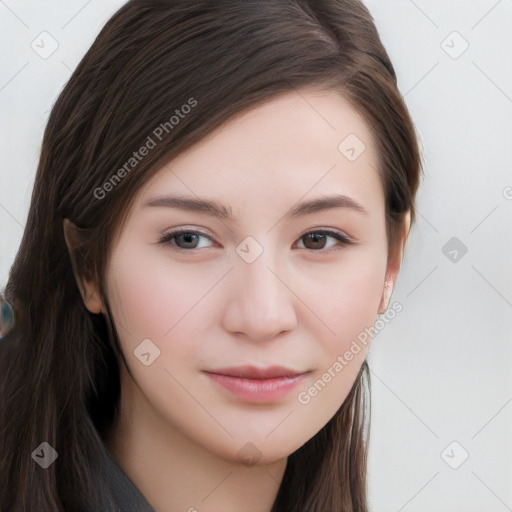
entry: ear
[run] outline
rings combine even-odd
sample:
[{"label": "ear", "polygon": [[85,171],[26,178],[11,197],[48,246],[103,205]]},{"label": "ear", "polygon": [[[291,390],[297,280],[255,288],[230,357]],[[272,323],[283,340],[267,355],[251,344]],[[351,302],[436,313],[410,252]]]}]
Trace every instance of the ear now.
[{"label": "ear", "polygon": [[389,256],[386,272],[383,291],[378,311],[378,314],[383,314],[388,307],[401,264],[402,263],[404,246],[411,227],[411,220],[410,211],[408,211],[404,214],[403,221],[403,228],[390,257]]},{"label": "ear", "polygon": [[104,306],[97,285],[83,276],[83,269],[79,268],[76,257],[76,251],[83,241],[80,235],[80,229],[66,217],[63,222],[64,237],[67,245],[71,260],[75,278],[85,306],[91,313],[98,314],[104,312]]}]

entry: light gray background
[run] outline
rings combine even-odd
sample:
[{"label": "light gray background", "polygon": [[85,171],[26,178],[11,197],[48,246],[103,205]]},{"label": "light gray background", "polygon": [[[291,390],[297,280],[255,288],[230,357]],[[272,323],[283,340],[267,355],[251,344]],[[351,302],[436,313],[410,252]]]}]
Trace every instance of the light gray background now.
[{"label": "light gray background", "polygon": [[[512,0],[415,0],[366,0],[399,76],[399,85],[416,125],[424,150],[425,174],[418,197],[419,219],[411,234],[393,300],[402,303],[404,309],[374,339],[370,354],[373,405],[369,469],[372,512],[502,512],[512,509],[512,158]],[[0,288],[4,287],[21,238],[28,211],[43,131],[53,102],[106,20],[123,4],[123,0],[0,0],[0,35],[2,58],[0,68],[0,227]],[[41,32],[47,31],[59,46],[49,58],[43,58],[31,48],[32,41],[47,52],[53,42]]]}]

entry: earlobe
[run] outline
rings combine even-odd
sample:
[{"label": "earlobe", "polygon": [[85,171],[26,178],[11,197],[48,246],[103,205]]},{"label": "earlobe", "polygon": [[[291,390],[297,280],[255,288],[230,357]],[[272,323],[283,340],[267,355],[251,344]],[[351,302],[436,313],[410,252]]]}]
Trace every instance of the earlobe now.
[{"label": "earlobe", "polygon": [[103,303],[99,297],[95,287],[93,287],[90,283],[84,281],[81,289],[79,285],[84,304],[89,311],[94,314],[100,314],[104,312]]},{"label": "earlobe", "polygon": [[63,228],[65,241],[69,252],[75,278],[85,306],[91,313],[98,314],[103,313],[103,302],[100,297],[97,287],[91,282],[84,278],[78,268],[75,255],[75,251],[81,243],[81,239],[76,225],[66,218],[63,222]]},{"label": "earlobe", "polygon": [[397,247],[392,257],[388,262],[382,295],[378,310],[378,314],[384,314],[389,305],[396,280],[399,272],[403,257],[403,251],[406,240],[410,231],[411,223],[411,218],[410,211],[408,211],[404,214],[403,223],[403,227],[399,241],[397,241]]}]

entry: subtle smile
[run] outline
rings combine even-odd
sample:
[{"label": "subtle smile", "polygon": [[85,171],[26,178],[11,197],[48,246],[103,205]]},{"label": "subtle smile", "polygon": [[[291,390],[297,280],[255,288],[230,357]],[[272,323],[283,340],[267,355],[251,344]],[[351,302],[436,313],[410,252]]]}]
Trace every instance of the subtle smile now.
[{"label": "subtle smile", "polygon": [[284,397],[296,387],[306,376],[310,372],[304,372],[300,373],[283,367],[275,366],[261,369],[251,366],[241,366],[238,367],[207,371],[204,372],[211,380],[224,389],[228,390],[231,394],[244,401],[260,403],[265,403],[272,402]]}]

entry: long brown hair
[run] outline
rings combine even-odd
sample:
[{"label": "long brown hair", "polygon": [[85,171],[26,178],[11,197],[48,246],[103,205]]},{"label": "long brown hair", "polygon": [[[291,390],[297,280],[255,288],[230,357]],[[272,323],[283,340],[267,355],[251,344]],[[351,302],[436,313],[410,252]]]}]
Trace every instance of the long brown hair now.
[{"label": "long brown hair", "polygon": [[[0,510],[8,512],[103,510],[102,485],[96,474],[98,449],[88,416],[102,435],[116,416],[120,392],[119,367],[121,354],[111,315],[92,315],[85,307],[74,275],[96,280],[102,287],[110,247],[121,229],[133,198],[164,162],[173,158],[234,117],[279,95],[310,86],[340,92],[365,119],[374,137],[379,157],[379,172],[386,198],[386,221],[389,251],[393,248],[407,210],[414,222],[414,199],[422,171],[415,129],[397,86],[395,72],[367,8],[359,0],[130,0],[109,20],[79,64],[54,105],[46,127],[26,227],[4,294],[15,309],[16,325],[0,343]],[[366,475],[369,381],[368,368],[365,361],[348,397],[329,423],[290,457],[272,512],[366,512]],[[60,454],[56,462],[43,471],[30,455],[45,440]],[[75,251],[68,252],[63,232],[64,217],[80,227],[80,241]],[[143,158],[131,161],[135,152],[150,138],[155,143]]]}]

